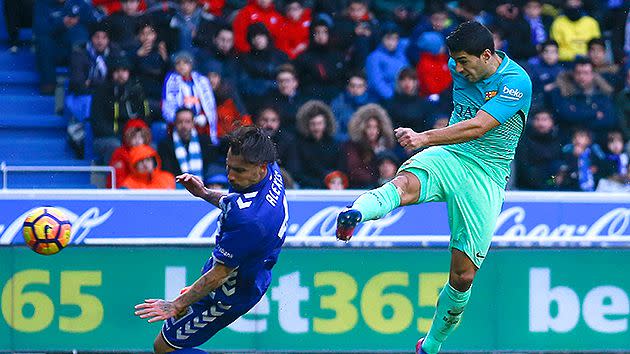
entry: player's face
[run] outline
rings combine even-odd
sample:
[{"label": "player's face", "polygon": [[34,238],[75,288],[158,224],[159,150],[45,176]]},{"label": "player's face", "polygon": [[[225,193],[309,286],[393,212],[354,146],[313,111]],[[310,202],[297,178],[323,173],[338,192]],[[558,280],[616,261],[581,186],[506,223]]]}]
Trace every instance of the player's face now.
[{"label": "player's face", "polygon": [[226,167],[228,180],[231,186],[236,190],[243,190],[261,181],[265,176],[267,172],[267,168],[266,164],[261,164],[261,165],[249,163],[243,159],[242,155],[233,155],[229,149],[226,160]]},{"label": "player's face", "polygon": [[451,57],[456,61],[456,72],[464,76],[469,82],[476,82],[486,77],[488,71],[487,64],[491,56],[490,50],[486,50],[478,57],[462,51],[451,53]]}]

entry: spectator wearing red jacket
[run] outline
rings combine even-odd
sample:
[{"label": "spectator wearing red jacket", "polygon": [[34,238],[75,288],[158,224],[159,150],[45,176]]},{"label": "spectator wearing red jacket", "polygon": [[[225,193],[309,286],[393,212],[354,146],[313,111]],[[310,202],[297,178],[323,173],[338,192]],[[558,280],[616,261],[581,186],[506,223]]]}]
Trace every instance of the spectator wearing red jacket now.
[{"label": "spectator wearing red jacket", "polygon": [[[131,171],[130,151],[133,147],[144,144],[149,145],[151,144],[151,132],[147,124],[141,119],[136,118],[128,121],[123,130],[123,134],[122,145],[116,149],[112,155],[110,162],[110,166],[114,167],[116,179],[116,188],[121,188],[125,179]],[[108,187],[111,187],[111,181],[108,181]]]},{"label": "spectator wearing red jacket", "polygon": [[240,10],[234,19],[233,24],[235,45],[235,49],[239,52],[249,52],[251,48],[247,38],[247,31],[250,25],[257,23],[263,23],[270,32],[273,39],[277,41],[282,21],[282,16],[276,10],[272,0],[248,0],[248,4]]},{"label": "spectator wearing red jacket", "polygon": [[416,66],[419,82],[419,94],[424,97],[429,97],[441,94],[451,87],[452,79],[448,67],[448,56],[442,35],[436,32],[425,32],[419,39],[420,56]]},{"label": "spectator wearing red jacket", "polygon": [[173,175],[166,171],[162,170],[160,157],[154,149],[147,145],[139,145],[132,148],[129,153],[131,165],[130,173],[123,182],[122,188],[133,189],[175,189],[175,180]]},{"label": "spectator wearing red jacket", "polygon": [[278,48],[287,54],[290,59],[292,60],[305,51],[309,43],[309,30],[311,23],[311,9],[303,7],[302,0],[291,0],[286,3],[284,15],[282,19],[280,36],[278,36],[276,43]]}]

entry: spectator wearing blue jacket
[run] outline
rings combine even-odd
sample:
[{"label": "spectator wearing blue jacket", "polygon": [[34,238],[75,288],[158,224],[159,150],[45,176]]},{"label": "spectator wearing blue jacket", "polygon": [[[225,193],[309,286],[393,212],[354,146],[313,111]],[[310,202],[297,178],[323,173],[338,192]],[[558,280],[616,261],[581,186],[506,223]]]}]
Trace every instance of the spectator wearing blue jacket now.
[{"label": "spectator wearing blue jacket", "polygon": [[377,49],[370,54],[366,61],[366,70],[369,88],[374,95],[380,100],[384,101],[389,99],[394,95],[397,79],[399,72],[409,64],[405,56],[405,52],[408,42],[407,40],[399,38],[399,30],[395,24],[388,23],[383,26],[383,36],[380,44]]},{"label": "spectator wearing blue jacket", "polygon": [[584,58],[577,58],[573,71],[560,74],[556,81],[558,87],[551,92],[551,99],[552,107],[556,110],[561,133],[566,134],[572,131],[575,127],[582,126],[588,128],[594,133],[594,141],[599,142],[605,139],[607,132],[612,129],[618,127],[619,122],[615,110],[611,96],[613,92],[613,87],[599,75],[594,72],[592,63]]},{"label": "spectator wearing blue jacket", "polygon": [[532,81],[533,96],[532,105],[536,108],[541,108],[545,105],[544,100],[544,94],[555,88],[555,82],[558,75],[564,70],[558,61],[559,57],[558,52],[558,45],[554,40],[549,40],[542,43],[539,50],[539,55],[529,60],[526,67]]},{"label": "spectator wearing blue jacket", "polygon": [[360,71],[353,71],[350,75],[345,90],[336,97],[331,104],[331,109],[337,122],[337,131],[335,135],[335,140],[341,143],[349,140],[348,129],[348,124],[353,114],[362,106],[371,103],[375,103],[375,101],[368,91],[367,80],[365,74]]},{"label": "spectator wearing blue jacket", "polygon": [[40,78],[40,90],[42,94],[53,94],[56,86],[56,66],[66,64],[74,45],[88,40],[88,28],[102,18],[103,14],[93,8],[90,1],[80,0],[42,0],[36,2],[34,14],[34,22],[33,26],[35,37],[37,67]]}]

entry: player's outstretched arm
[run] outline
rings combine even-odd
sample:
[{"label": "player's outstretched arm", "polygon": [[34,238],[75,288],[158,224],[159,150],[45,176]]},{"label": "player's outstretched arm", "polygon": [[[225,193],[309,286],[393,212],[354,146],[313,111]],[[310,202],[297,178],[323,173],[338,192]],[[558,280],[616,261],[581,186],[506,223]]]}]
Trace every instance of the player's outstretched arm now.
[{"label": "player's outstretched arm", "polygon": [[189,173],[185,173],[180,175],[176,176],[176,182],[181,184],[193,195],[202,199],[203,199],[217,207],[219,206],[219,202],[220,198],[224,196],[222,193],[215,191],[209,189],[205,187],[202,180],[198,177]]},{"label": "player's outstretched arm", "polygon": [[188,290],[173,301],[168,301],[160,299],[147,299],[142,303],[135,306],[135,315],[143,319],[148,318],[149,323],[165,320],[176,316],[184,311],[187,307],[203,298],[223,284],[234,269],[221,264],[215,263],[213,267],[196,281]]},{"label": "player's outstretched arm", "polygon": [[500,125],[499,121],[483,110],[479,110],[475,117],[449,126],[444,128],[430,130],[418,133],[409,128],[397,128],[395,131],[396,137],[401,146],[408,150],[414,150],[419,148],[437,145],[443,145],[461,143],[479,138],[492,129]]}]

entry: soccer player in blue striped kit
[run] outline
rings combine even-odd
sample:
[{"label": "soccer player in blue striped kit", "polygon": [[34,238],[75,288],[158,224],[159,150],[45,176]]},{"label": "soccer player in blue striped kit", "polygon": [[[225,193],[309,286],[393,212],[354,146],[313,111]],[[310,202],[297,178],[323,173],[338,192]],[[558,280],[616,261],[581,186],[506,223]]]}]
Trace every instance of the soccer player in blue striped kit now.
[{"label": "soccer player in blue striped kit", "polygon": [[222,329],[246,313],[257,304],[271,283],[271,270],[277,261],[285,236],[288,219],[288,209],[284,191],[283,179],[276,161],[276,150],[271,138],[261,129],[249,126],[240,128],[231,135],[226,164],[230,190],[227,195],[205,188],[200,178],[190,174],[183,174],[176,177],[177,182],[182,183],[191,194],[203,199],[221,209],[216,245],[210,258],[204,265],[201,277],[175,300],[148,299],[135,306],[135,314],[149,322],[164,321],[163,326],[154,343],[154,353],[205,353],[193,347],[201,345]]}]

